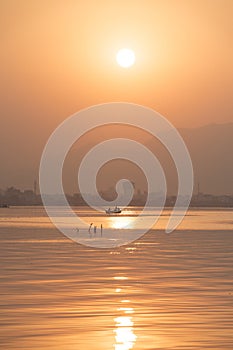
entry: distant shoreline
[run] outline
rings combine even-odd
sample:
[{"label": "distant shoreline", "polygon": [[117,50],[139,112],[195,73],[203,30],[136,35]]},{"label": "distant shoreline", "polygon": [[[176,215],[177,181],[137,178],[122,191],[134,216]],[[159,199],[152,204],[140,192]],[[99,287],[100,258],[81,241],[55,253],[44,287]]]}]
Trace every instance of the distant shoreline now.
[{"label": "distant shoreline", "polygon": [[[198,206],[194,206],[190,205],[188,209],[189,210],[196,210],[194,209],[203,210],[210,210],[214,209],[219,210],[226,209],[230,210],[233,209],[233,206],[223,206],[225,205],[219,206],[209,206],[211,205],[206,206],[202,205]],[[0,207],[0,209],[4,209],[4,210],[17,208],[21,207],[22,208],[32,208],[30,207],[39,208],[44,208],[44,206],[40,204],[21,204],[17,205],[10,205],[7,207]],[[88,205],[71,205],[72,208],[79,208],[89,207]],[[145,206],[141,205],[130,205],[127,207],[138,208],[142,208]],[[164,209],[171,210],[174,208],[171,206],[164,206]],[[63,207],[63,205],[58,205],[60,204],[55,205],[51,204],[51,207]],[[150,208],[158,208],[160,207],[152,206],[147,207]]]}]

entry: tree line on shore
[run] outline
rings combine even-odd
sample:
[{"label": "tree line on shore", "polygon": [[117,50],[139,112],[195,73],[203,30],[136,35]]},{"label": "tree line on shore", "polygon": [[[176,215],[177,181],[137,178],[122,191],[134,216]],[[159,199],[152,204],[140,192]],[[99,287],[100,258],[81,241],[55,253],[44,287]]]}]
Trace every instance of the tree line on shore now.
[{"label": "tree line on shore", "polygon": [[[5,190],[0,190],[0,207],[17,206],[38,206],[43,205],[41,195],[36,193],[32,190],[21,190],[14,187],[10,187]],[[193,196],[190,205],[190,206],[195,207],[233,207],[233,195],[216,195],[199,193]],[[77,206],[83,206],[87,205],[80,193],[76,193],[72,194],[66,194],[66,198],[70,205]],[[147,196],[147,192],[139,193],[135,193],[131,202],[130,205],[134,206],[144,206],[146,202]],[[57,195],[51,195],[50,198],[51,205],[62,205],[61,196]],[[174,206],[176,200],[176,196],[167,196],[165,206]],[[103,191],[101,194],[106,200],[113,200],[114,197],[108,198]],[[92,198],[93,204],[95,203],[95,198]],[[154,203],[156,206],[156,199]]]}]

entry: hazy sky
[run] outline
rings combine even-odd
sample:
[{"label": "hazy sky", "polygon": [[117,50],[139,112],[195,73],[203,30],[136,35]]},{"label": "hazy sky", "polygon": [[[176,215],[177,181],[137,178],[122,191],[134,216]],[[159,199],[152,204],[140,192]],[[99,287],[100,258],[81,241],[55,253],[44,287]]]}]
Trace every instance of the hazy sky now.
[{"label": "hazy sky", "polygon": [[[233,121],[233,64],[233,21],[233,0],[223,0],[131,1],[72,1],[2,0],[0,4],[1,56],[0,68],[1,76],[1,107],[0,149],[2,173],[0,187],[4,187],[8,180],[13,181],[12,174],[16,168],[18,177],[23,179],[29,157],[31,173],[36,175],[38,161],[44,145],[50,134],[59,123],[81,108],[102,102],[125,101],[142,104],[153,108],[165,116],[177,127],[195,127],[211,123],[223,123]],[[130,47],[135,51],[136,64],[128,70],[118,66],[115,60],[116,51],[122,47]]]}]

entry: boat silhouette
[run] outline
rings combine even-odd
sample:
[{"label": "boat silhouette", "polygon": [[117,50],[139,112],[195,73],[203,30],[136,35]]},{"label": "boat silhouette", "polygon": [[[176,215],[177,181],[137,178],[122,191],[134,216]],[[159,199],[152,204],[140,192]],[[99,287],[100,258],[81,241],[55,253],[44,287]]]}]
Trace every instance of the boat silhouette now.
[{"label": "boat silhouette", "polygon": [[106,211],[105,209],[106,214],[117,214],[121,213],[121,209],[118,207],[116,205],[114,209],[108,208]]}]

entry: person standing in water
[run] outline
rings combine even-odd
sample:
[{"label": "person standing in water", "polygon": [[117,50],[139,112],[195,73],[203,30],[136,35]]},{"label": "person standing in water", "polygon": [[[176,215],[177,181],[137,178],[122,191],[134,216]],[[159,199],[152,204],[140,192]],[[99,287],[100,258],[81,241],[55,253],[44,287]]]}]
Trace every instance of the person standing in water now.
[{"label": "person standing in water", "polygon": [[91,233],[91,229],[93,224],[92,222],[89,227],[88,232]]}]

